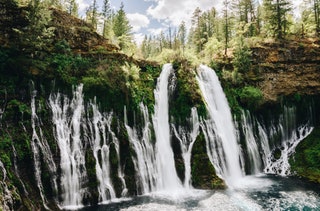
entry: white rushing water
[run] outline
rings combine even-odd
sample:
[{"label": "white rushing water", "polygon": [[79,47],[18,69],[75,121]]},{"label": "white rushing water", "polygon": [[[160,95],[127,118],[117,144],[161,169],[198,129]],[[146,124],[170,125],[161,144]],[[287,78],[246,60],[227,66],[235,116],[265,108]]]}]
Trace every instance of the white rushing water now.
[{"label": "white rushing water", "polygon": [[120,151],[120,144],[118,139],[113,131],[112,132],[111,125],[111,119],[109,122],[110,124],[107,124],[108,128],[109,134],[110,135],[116,151],[117,161],[118,161],[117,164],[118,164],[117,167],[118,178],[120,179],[122,185],[122,189],[121,196],[124,197],[127,195],[128,190],[126,186],[126,182],[124,178],[125,177],[123,169],[121,166]]},{"label": "white rushing water", "polygon": [[156,148],[155,152],[157,164],[157,169],[159,176],[157,182],[157,190],[165,191],[169,191],[173,192],[182,188],[181,180],[178,178],[175,166],[174,157],[171,145],[170,139],[169,115],[168,111],[169,107],[168,102],[168,83],[169,77],[172,71],[172,67],[170,63],[163,66],[163,69],[158,80],[156,90],[154,91],[155,99],[155,112],[153,118],[153,122],[156,138]]},{"label": "white rushing water", "polygon": [[[290,107],[284,106],[283,114],[281,115],[277,125],[271,128],[269,137],[272,139],[272,136],[276,136],[280,134],[281,136],[281,145],[278,147],[280,151],[280,158],[276,158],[271,152],[267,158],[267,163],[263,172],[268,173],[277,174],[282,176],[291,175],[289,160],[290,156],[295,152],[295,149],[300,142],[304,139],[312,132],[313,128],[310,124],[310,121],[304,124],[298,125],[296,119],[296,107]],[[308,119],[312,119],[312,111],[306,111],[306,115],[311,117]]]},{"label": "white rushing water", "polygon": [[87,180],[87,176],[85,164],[85,157],[83,147],[81,140],[81,132],[82,116],[84,112],[84,106],[82,90],[84,85],[80,85],[73,90],[73,97],[71,101],[65,96],[65,97],[59,93],[50,95],[49,100],[49,104],[53,114],[52,119],[54,127],[54,135],[60,150],[61,185],[62,189],[62,206],[66,208],[74,208],[81,207],[83,195],[86,191],[81,185]]},{"label": "white rushing water", "polygon": [[4,165],[0,159],[0,190],[2,195],[0,197],[0,210],[13,210],[13,200],[14,198],[11,187],[10,190],[6,182],[7,178],[7,172]]},{"label": "white rushing water", "polygon": [[137,182],[137,186],[141,194],[144,194],[156,191],[156,183],[158,172],[157,174],[156,162],[155,158],[154,147],[151,140],[151,125],[150,121],[147,107],[140,103],[140,110],[143,117],[142,122],[142,126],[141,131],[138,132],[136,127],[131,128],[128,124],[126,110],[125,113],[125,125],[128,135],[129,141],[131,145],[135,152],[135,156],[131,156],[134,164]]},{"label": "white rushing water", "polygon": [[93,155],[95,159],[95,165],[96,175],[98,182],[99,202],[102,203],[115,199],[116,197],[115,189],[114,189],[111,178],[110,165],[110,145],[112,142],[108,135],[108,131],[106,131],[110,128],[106,125],[111,125],[112,114],[106,115],[102,115],[98,109],[96,103],[91,103],[92,113],[91,122],[88,127],[89,127],[89,132],[88,136],[90,141],[91,148],[93,152]]},{"label": "white rushing water", "polygon": [[191,182],[191,155],[192,149],[197,137],[199,134],[199,128],[200,126],[199,119],[196,108],[192,108],[191,112],[191,116],[188,122],[191,128],[191,129],[190,133],[188,128],[184,128],[180,126],[177,131],[177,129],[173,124],[173,128],[175,135],[178,139],[179,140],[182,152],[182,157],[184,161],[185,172],[184,187],[186,188],[190,188],[192,187]]},{"label": "white rushing water", "polygon": [[259,152],[258,140],[259,141],[260,141],[255,135],[255,125],[254,125],[256,122],[250,114],[249,111],[242,111],[241,120],[242,128],[245,138],[244,136],[246,143],[246,148],[250,163],[251,169],[250,174],[254,174],[253,175],[257,174],[261,172],[263,167],[262,164],[261,156]]},{"label": "white rushing water", "polygon": [[209,114],[209,119],[202,121],[202,126],[207,144],[208,155],[215,168],[217,173],[224,179],[229,186],[235,185],[238,180],[243,177],[243,173],[240,164],[240,157],[239,146],[237,142],[237,137],[229,106],[227,100],[217,76],[213,70],[206,66],[202,65],[199,67],[197,79]]},{"label": "white rushing water", "polygon": [[32,91],[31,105],[31,109],[32,115],[31,113],[32,132],[31,147],[33,154],[34,165],[34,169],[35,177],[42,201],[45,208],[48,209],[47,203],[48,203],[46,198],[44,192],[41,175],[42,171],[41,170],[41,156],[48,168],[51,180],[53,191],[56,193],[58,189],[56,181],[56,177],[57,169],[48,143],[46,139],[43,134],[41,127],[41,122],[37,115],[36,110],[36,91]]}]

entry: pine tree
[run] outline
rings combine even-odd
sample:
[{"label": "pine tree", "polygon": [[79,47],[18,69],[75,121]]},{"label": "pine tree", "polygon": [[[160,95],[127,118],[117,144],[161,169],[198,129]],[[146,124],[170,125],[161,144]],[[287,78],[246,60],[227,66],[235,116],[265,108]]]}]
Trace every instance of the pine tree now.
[{"label": "pine tree", "polygon": [[89,8],[87,9],[86,14],[86,18],[88,23],[93,24],[91,25],[95,28],[93,29],[97,29],[98,15],[98,9],[97,0],[93,0],[93,1]]},{"label": "pine tree", "polygon": [[108,37],[110,36],[110,32],[112,25],[111,27],[112,12],[110,4],[110,1],[108,0],[104,0],[102,12],[104,20],[103,29],[103,35],[104,37]]},{"label": "pine tree", "polygon": [[184,53],[187,33],[186,26],[184,21],[182,21],[179,27],[178,32],[178,38],[181,44],[183,53]]},{"label": "pine tree", "polygon": [[69,14],[74,16],[77,17],[78,17],[78,5],[76,1],[77,0],[68,0],[68,5],[67,9]]},{"label": "pine tree", "polygon": [[200,47],[196,44],[199,43],[200,37],[200,20],[202,11],[201,11],[199,7],[197,7],[193,13],[192,20],[191,18],[192,26],[192,36],[193,34],[192,39],[194,44],[195,43],[197,47],[198,52],[200,52]]},{"label": "pine tree", "polygon": [[223,4],[224,6],[223,14],[224,22],[223,30],[224,36],[224,44],[225,49],[224,54],[226,58],[227,55],[227,50],[229,45],[230,35],[230,13],[230,1],[228,0],[224,0]]},{"label": "pine tree", "polygon": [[124,10],[124,5],[122,1],[120,8],[115,15],[113,23],[113,29],[116,37],[119,37],[125,35],[130,35],[131,27],[129,23],[129,21],[126,16],[126,14]]},{"label": "pine tree", "polygon": [[24,36],[21,36],[22,40],[22,42],[26,45],[32,46],[35,47],[35,50],[41,50],[45,49],[52,40],[52,37],[54,32],[54,28],[50,27],[48,27],[48,25],[51,20],[51,12],[48,8],[47,2],[46,1],[36,0],[31,0],[29,3],[29,7],[30,9],[28,15],[28,19],[30,20],[30,24],[24,30]]},{"label": "pine tree", "polygon": [[264,19],[267,23],[267,30],[271,30],[272,32],[273,37],[280,39],[284,38],[287,32],[289,26],[288,13],[292,10],[290,2],[287,0],[265,0],[264,3],[265,14]]},{"label": "pine tree", "polygon": [[316,28],[316,32],[319,37],[320,33],[320,0],[313,0],[313,6],[314,16]]},{"label": "pine tree", "polygon": [[256,28],[256,23],[257,19],[256,14],[257,3],[253,0],[237,0],[239,1],[233,3],[233,9],[238,18],[237,18],[242,28],[241,30],[244,30],[245,27],[246,29],[244,36],[249,37],[256,35],[258,30]]},{"label": "pine tree", "polygon": [[124,10],[124,5],[122,1],[120,8],[115,15],[113,19],[113,28],[114,34],[118,39],[120,48],[123,49],[131,43],[131,27],[129,23],[129,21],[126,16],[126,14]]}]

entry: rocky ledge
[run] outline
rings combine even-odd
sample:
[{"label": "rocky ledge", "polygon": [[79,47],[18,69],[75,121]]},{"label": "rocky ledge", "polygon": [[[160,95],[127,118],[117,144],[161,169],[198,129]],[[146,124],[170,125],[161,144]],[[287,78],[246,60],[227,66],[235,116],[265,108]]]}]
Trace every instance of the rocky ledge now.
[{"label": "rocky ledge", "polygon": [[319,46],[320,42],[318,39],[301,39],[297,40],[280,41],[271,43],[264,43],[258,47],[252,48],[252,53],[253,65],[249,74],[251,74],[251,78],[258,78],[256,85],[263,91],[265,102],[275,102],[279,97],[298,94],[301,95],[316,95],[320,93],[320,50]]}]

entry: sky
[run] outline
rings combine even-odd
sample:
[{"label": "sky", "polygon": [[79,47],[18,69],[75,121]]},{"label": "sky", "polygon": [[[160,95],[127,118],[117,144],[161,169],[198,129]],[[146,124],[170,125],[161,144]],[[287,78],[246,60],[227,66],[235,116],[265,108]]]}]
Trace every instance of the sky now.
[{"label": "sky", "polygon": [[[157,35],[162,31],[166,32],[168,30],[169,26],[173,28],[178,27],[182,21],[185,21],[187,25],[187,28],[189,28],[192,14],[197,7],[204,11],[212,8],[218,6],[221,0],[121,0],[110,0],[111,7],[115,10],[119,9],[121,2],[123,2],[125,11],[132,27],[132,32],[137,43],[140,43],[146,34],[151,35]],[[82,17],[85,13],[86,8],[92,3],[92,0],[77,0],[79,7],[79,12]],[[98,0],[100,10],[102,8],[103,0]]]},{"label": "sky", "polygon": [[[167,32],[169,27],[173,28],[178,27],[184,20],[188,28],[190,28],[192,15],[195,9],[198,7],[203,11],[209,10],[214,6],[218,11],[222,6],[222,0],[110,0],[111,6],[115,11],[119,9],[121,2],[123,2],[125,11],[132,27],[132,32],[134,36],[135,41],[139,43],[144,39],[145,34],[150,35],[157,35],[162,31]],[[85,11],[89,6],[92,2],[92,0],[77,0],[79,7],[79,14],[85,14]],[[98,9],[102,9],[103,0],[97,0],[100,5]],[[303,0],[292,0],[293,4],[298,4]]]}]

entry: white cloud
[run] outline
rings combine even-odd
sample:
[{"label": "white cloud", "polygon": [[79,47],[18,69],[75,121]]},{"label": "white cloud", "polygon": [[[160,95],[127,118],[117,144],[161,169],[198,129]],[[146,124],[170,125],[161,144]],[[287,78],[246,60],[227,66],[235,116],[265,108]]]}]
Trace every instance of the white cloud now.
[{"label": "white cloud", "polygon": [[79,7],[79,13],[81,17],[83,14],[85,14],[86,9],[89,7],[89,4],[84,1],[86,0],[76,0],[77,3]]},{"label": "white cloud", "polygon": [[194,11],[198,6],[201,10],[207,10],[218,4],[221,0],[215,0],[217,1],[209,0],[154,0],[155,4],[155,5],[149,7],[147,11],[147,15],[148,14],[154,18],[160,20],[167,20],[173,26],[179,26],[179,25],[182,21],[186,22],[189,27],[191,19],[191,18]]},{"label": "white cloud", "polygon": [[141,28],[148,27],[150,21],[147,16],[144,15],[139,13],[133,13],[131,14],[127,14],[127,17],[130,23],[130,24],[133,28],[133,32],[138,32]]},{"label": "white cloud", "polygon": [[158,27],[160,28],[150,28],[147,30],[150,35],[158,35],[162,32],[168,29],[166,28]]},{"label": "white cloud", "polygon": [[137,45],[141,45],[141,44],[144,39],[145,35],[141,33],[137,33],[132,36],[134,36],[134,40]]}]

